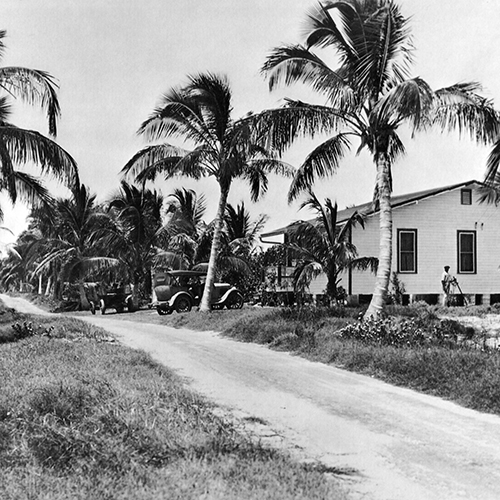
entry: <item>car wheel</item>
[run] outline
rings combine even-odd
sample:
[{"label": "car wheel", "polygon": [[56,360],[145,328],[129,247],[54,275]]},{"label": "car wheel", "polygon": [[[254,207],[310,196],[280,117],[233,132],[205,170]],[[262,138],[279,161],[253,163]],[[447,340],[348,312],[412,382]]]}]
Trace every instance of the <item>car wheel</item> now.
[{"label": "car wheel", "polygon": [[95,304],[92,300],[90,303],[90,310],[93,315],[97,314],[96,313],[96,309]]},{"label": "car wheel", "polygon": [[178,297],[175,302],[174,307],[177,313],[182,313],[191,311],[192,305],[190,300],[186,297]]},{"label": "car wheel", "polygon": [[100,302],[100,310],[102,315],[104,315],[106,310],[106,308],[105,303],[103,299],[101,299]]},{"label": "car wheel", "polygon": [[127,306],[128,312],[134,312],[137,310],[136,308],[133,300],[132,297],[129,297],[127,300]]},{"label": "car wheel", "polygon": [[243,306],[243,298],[241,294],[239,293],[233,293],[228,299],[227,304],[227,308],[230,309],[241,309]]},{"label": "car wheel", "polygon": [[157,311],[159,315],[167,315],[172,314],[172,310],[168,309],[160,308],[161,307],[157,308]]}]

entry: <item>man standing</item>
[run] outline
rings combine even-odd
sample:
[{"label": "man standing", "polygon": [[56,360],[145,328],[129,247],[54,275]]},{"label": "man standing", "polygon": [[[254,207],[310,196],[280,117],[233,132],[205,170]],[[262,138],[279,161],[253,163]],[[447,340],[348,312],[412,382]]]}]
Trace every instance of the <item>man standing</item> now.
[{"label": "man standing", "polygon": [[441,281],[443,290],[443,305],[447,306],[450,305],[450,298],[449,298],[452,286],[455,282],[455,278],[449,273],[450,266],[444,266],[444,271],[442,275]]}]

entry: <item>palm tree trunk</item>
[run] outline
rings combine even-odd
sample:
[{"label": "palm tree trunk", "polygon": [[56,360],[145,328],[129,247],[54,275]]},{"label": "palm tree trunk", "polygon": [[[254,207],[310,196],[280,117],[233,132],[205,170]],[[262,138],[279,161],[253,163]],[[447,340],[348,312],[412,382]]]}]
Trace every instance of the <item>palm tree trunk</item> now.
[{"label": "palm tree trunk", "polygon": [[364,317],[366,318],[379,316],[386,302],[386,297],[389,285],[392,261],[392,216],[391,197],[390,174],[390,164],[385,154],[380,154],[377,158],[377,181],[379,208],[380,208],[379,217],[380,242],[379,253],[379,261],[374,292],[369,306]]},{"label": "palm tree trunk", "polygon": [[221,186],[221,191],[214,227],[213,237],[205,285],[200,307],[200,311],[207,312],[211,310],[211,301],[214,283],[217,257],[220,250],[220,245],[224,213],[226,208],[230,185],[227,186]]},{"label": "palm tree trunk", "polygon": [[84,285],[83,280],[79,280],[78,283],[78,288],[80,300],[80,304],[81,310],[85,310],[86,311],[90,309],[90,304],[87,298],[87,297]]}]

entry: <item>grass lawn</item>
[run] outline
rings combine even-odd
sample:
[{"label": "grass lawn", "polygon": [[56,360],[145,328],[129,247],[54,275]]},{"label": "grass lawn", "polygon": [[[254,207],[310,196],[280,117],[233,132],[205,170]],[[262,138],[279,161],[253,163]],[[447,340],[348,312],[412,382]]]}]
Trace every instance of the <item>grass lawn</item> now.
[{"label": "grass lawn", "polygon": [[346,499],[337,478],[312,465],[298,464],[281,453],[262,448],[214,413],[212,405],[186,388],[178,377],[143,353],[129,349],[113,341],[106,332],[75,319],[59,318],[31,318],[0,308],[0,487],[2,500],[132,499],[136,500],[165,498],[172,499]]}]

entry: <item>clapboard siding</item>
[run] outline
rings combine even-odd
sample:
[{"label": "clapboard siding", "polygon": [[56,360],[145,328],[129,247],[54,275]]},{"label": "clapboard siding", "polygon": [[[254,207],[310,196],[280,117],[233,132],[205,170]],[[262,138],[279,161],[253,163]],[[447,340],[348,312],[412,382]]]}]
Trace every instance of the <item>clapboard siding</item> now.
[{"label": "clapboard siding", "polygon": [[[423,199],[409,205],[393,208],[393,271],[397,271],[398,260],[397,247],[397,229],[417,229],[417,274],[399,273],[398,277],[404,283],[407,294],[441,294],[440,278],[445,264],[451,267],[450,272],[456,276],[464,293],[469,294],[495,294],[500,292],[500,208],[489,204],[478,204],[478,185],[472,185],[472,205],[461,205],[461,188]],[[475,274],[458,274],[457,230],[476,231],[476,256],[477,268]],[[353,242],[356,246],[360,256],[377,256],[379,240],[378,214],[366,218],[365,230],[358,228],[353,231]],[[368,272],[352,272],[352,294],[369,294],[373,292],[375,276]],[[344,286],[347,290],[347,276],[343,277]]]}]

